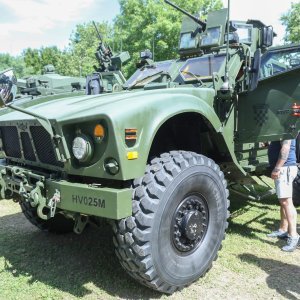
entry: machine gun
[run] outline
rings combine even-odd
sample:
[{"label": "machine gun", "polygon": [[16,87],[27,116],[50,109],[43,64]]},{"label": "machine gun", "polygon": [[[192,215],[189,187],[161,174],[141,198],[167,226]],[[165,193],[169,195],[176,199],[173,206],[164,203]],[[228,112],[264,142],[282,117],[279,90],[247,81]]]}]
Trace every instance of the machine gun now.
[{"label": "machine gun", "polygon": [[166,3],[182,13],[187,16],[199,25],[200,25],[201,30],[202,32],[205,31],[206,27],[206,23],[200,20],[196,17],[186,11],[175,4],[169,1],[170,0],[165,0],[165,4]]},{"label": "machine gun", "polygon": [[102,72],[111,71],[112,69],[112,59],[113,55],[111,47],[109,45],[105,45],[103,41],[103,39],[94,21],[93,20],[93,24],[97,33],[99,40],[99,45],[95,54],[96,58],[97,59],[99,63],[99,67],[94,66],[95,71],[98,72]]},{"label": "machine gun", "polygon": [[96,58],[99,62],[99,66],[94,66],[94,68],[96,72],[103,72],[116,71],[121,70],[122,65],[130,59],[130,56],[128,52],[121,52],[120,54],[114,55],[112,50],[110,46],[105,44],[101,35],[94,21],[93,20],[93,24],[97,33],[99,40],[99,45],[95,54]]},{"label": "machine gun", "polygon": [[95,54],[100,66],[94,66],[95,72],[91,74],[86,77],[86,94],[99,94],[103,93],[120,91],[122,89],[122,85],[126,82],[126,80],[121,70],[123,64],[129,60],[130,56],[128,52],[122,52],[118,54],[114,55],[114,54],[110,46],[105,44],[101,35],[94,21],[93,24],[95,28],[99,39],[99,45]]}]

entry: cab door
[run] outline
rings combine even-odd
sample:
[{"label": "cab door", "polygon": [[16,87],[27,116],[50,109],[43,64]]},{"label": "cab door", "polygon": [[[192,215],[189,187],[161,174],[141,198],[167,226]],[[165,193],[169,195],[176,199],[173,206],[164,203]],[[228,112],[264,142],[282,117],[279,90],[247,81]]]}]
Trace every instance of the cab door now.
[{"label": "cab door", "polygon": [[273,48],[264,54],[262,57],[260,72],[260,79],[257,88],[250,92],[239,95],[237,107],[237,121],[236,142],[241,143],[249,143],[262,142],[283,139],[290,139],[295,137],[300,129],[299,116],[293,116],[294,111],[292,106],[296,103],[300,106],[300,45],[292,45],[290,46],[284,46]]}]

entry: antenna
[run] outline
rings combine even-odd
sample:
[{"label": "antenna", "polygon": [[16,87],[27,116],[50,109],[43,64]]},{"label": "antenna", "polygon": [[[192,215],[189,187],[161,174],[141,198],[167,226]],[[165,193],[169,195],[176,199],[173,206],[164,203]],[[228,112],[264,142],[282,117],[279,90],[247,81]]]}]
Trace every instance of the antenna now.
[{"label": "antenna", "polygon": [[224,82],[221,88],[221,90],[226,91],[230,90],[229,81],[228,65],[229,55],[229,36],[230,18],[230,0],[228,0],[228,8],[227,25],[227,35],[226,52],[226,56],[225,73]]},{"label": "antenna", "polygon": [[95,22],[93,20],[92,22],[93,24],[97,33],[99,40],[102,40],[102,37],[97,27]]},{"label": "antenna", "polygon": [[155,52],[155,35],[153,35],[152,48],[152,56],[153,54],[152,58],[154,62],[155,58],[154,59]]}]

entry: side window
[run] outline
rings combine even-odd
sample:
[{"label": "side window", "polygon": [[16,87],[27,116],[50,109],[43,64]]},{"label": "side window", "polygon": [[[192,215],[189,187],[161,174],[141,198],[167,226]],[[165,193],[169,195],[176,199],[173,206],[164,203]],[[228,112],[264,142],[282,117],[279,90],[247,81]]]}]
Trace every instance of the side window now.
[{"label": "side window", "polygon": [[266,53],[262,58],[260,73],[260,78],[266,78],[274,75],[280,73],[296,68],[300,67],[300,46],[296,48],[274,50]]}]

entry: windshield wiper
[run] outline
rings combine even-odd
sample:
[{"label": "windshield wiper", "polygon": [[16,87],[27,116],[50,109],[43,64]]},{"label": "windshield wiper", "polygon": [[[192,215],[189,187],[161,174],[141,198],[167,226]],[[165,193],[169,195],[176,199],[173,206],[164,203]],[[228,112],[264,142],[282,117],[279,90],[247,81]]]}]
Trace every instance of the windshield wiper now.
[{"label": "windshield wiper", "polygon": [[132,84],[127,87],[127,89],[130,89],[142,82],[155,76],[160,75],[165,72],[163,71],[159,71],[159,72],[149,75],[138,80],[135,80]]},{"label": "windshield wiper", "polygon": [[192,72],[188,71],[181,71],[181,73],[182,73],[193,76],[197,81],[197,82],[201,84],[202,87],[203,83],[201,79],[200,78],[199,79],[197,75]]}]

